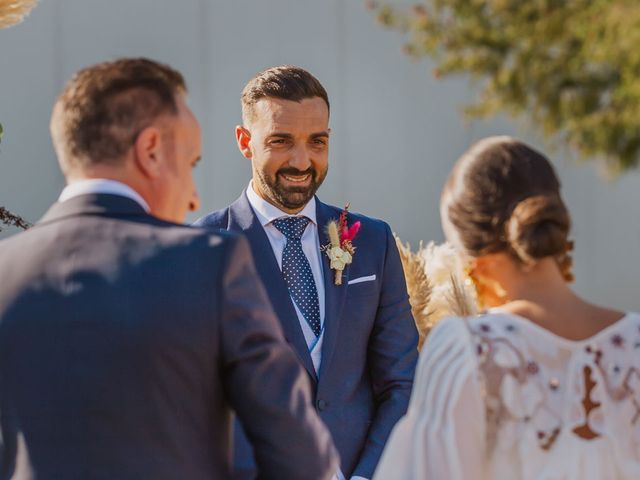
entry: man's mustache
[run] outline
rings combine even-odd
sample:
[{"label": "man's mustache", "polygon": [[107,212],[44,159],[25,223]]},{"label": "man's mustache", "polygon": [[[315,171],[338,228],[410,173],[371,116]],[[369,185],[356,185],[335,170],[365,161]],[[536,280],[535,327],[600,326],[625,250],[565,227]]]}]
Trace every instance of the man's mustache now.
[{"label": "man's mustache", "polygon": [[303,171],[290,167],[286,168],[282,168],[277,171],[277,175],[301,176],[305,175],[310,174],[314,180],[316,177],[316,172],[315,168],[311,167]]}]

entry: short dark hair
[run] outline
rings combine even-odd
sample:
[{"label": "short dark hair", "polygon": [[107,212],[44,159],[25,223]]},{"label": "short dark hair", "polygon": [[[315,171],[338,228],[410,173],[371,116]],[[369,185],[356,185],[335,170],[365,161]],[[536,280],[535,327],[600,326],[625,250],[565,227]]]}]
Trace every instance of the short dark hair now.
[{"label": "short dark hair", "polygon": [[566,254],[571,245],[568,239],[571,221],[569,213],[560,195],[560,183],[552,165],[546,157],[524,143],[509,137],[490,137],[476,143],[457,162],[445,186],[441,201],[441,213],[445,228],[452,228],[460,246],[471,256],[475,257],[490,253],[507,252],[523,263],[530,263],[545,257],[556,257],[567,277],[570,259]]},{"label": "short dark hair", "polygon": [[330,105],[327,92],[317,78],[307,71],[300,67],[288,65],[281,65],[264,70],[252,78],[243,89],[241,97],[243,119],[252,116],[254,105],[262,98],[270,97],[299,102],[304,99],[318,97],[324,100],[329,111]]},{"label": "short dark hair", "polygon": [[98,163],[114,164],[119,162],[128,149],[134,144],[138,134],[158,117],[164,114],[177,114],[176,95],[186,92],[185,80],[179,72],[166,65],[144,58],[124,58],[91,66],[77,72],[66,85],[55,104],[51,121],[51,132],[63,171],[76,166],[86,166]]}]

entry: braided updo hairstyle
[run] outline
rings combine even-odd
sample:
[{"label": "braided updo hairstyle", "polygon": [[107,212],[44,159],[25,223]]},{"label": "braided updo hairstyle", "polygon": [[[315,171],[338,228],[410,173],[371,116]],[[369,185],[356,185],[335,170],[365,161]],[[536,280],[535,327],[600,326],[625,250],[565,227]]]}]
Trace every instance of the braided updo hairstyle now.
[{"label": "braided updo hairstyle", "polygon": [[510,137],[502,136],[483,139],[472,146],[457,162],[445,185],[441,199],[441,215],[446,235],[473,257],[500,252],[508,252],[522,264],[531,265],[542,258],[554,257],[566,281],[572,281],[570,251],[573,245],[568,239],[571,223],[569,214],[560,194],[560,183],[551,164],[545,156],[523,143]]}]

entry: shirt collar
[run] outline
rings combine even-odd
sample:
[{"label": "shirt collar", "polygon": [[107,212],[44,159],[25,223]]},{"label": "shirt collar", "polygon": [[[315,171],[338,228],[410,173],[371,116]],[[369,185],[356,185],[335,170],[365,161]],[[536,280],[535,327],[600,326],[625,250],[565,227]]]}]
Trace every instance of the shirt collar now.
[{"label": "shirt collar", "polygon": [[316,201],[314,197],[306,204],[302,211],[294,215],[282,211],[259,196],[255,191],[253,187],[253,182],[252,180],[246,190],[247,198],[257,217],[263,227],[269,224],[274,220],[284,217],[293,216],[304,216],[310,219],[313,224],[317,225],[316,216]]},{"label": "shirt collar", "polygon": [[81,195],[92,194],[111,194],[126,197],[135,201],[149,214],[150,208],[148,204],[140,194],[130,187],[122,182],[108,179],[87,179],[74,182],[66,186],[63,190],[58,199],[59,203]]}]

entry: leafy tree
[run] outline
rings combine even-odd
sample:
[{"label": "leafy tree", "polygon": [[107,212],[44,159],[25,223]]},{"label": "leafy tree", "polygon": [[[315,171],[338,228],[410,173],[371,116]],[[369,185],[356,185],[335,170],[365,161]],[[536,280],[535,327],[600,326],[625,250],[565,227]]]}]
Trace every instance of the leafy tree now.
[{"label": "leafy tree", "polygon": [[585,158],[597,158],[615,173],[636,167],[640,160],[640,31],[640,1],[632,0],[425,0],[408,10],[369,0],[367,5],[377,13],[379,21],[388,27],[401,29],[409,35],[405,52],[414,57],[431,56],[437,61],[436,77],[458,74],[468,74],[480,85],[478,100],[464,110],[471,116],[482,117],[501,112],[526,118],[556,142],[569,144]]}]

